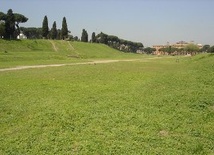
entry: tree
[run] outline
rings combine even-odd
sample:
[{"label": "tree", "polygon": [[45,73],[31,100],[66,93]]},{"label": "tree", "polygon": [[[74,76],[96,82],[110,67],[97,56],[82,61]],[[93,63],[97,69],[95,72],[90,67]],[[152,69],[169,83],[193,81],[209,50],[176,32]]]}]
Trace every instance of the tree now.
[{"label": "tree", "polygon": [[185,49],[186,51],[191,53],[191,56],[194,52],[195,53],[199,51],[199,47],[196,45],[191,43],[187,45],[186,44]]},{"label": "tree", "polygon": [[199,50],[202,52],[208,52],[208,51],[210,47],[210,45],[205,45]]},{"label": "tree", "polygon": [[48,20],[47,16],[45,16],[42,24],[42,37],[47,39],[48,38],[49,30],[48,24]]},{"label": "tree", "polygon": [[151,54],[155,51],[157,50],[154,48],[148,47],[144,49],[144,52],[147,54]]},{"label": "tree", "polygon": [[1,39],[4,35],[5,37],[5,23],[3,22],[5,19],[6,15],[2,12],[0,12],[0,37]]},{"label": "tree", "polygon": [[14,39],[15,33],[15,19],[12,9],[9,9],[6,16],[5,21],[5,38],[8,39]]},{"label": "tree", "polygon": [[2,21],[2,23],[0,23],[0,40],[4,35],[5,37],[5,25]]},{"label": "tree", "polygon": [[0,21],[3,20],[7,19],[6,18],[6,15],[2,12],[0,12]]},{"label": "tree", "polygon": [[79,40],[78,36],[76,36],[72,39],[74,39],[74,41],[79,41]]},{"label": "tree", "polygon": [[[12,9],[9,9],[7,13],[7,14],[2,13],[4,12],[0,12],[0,19],[1,29],[1,33],[0,31],[1,37],[3,34],[5,38],[8,39],[16,39],[19,34],[20,34],[19,23],[22,23],[27,22],[28,18],[21,14],[15,13],[14,14]],[[3,32],[3,26],[5,30]]]},{"label": "tree", "polygon": [[214,53],[214,46],[213,46],[208,49],[208,53]]},{"label": "tree", "polygon": [[66,19],[67,18],[63,17],[62,25],[61,34],[63,40],[68,37],[68,31]]},{"label": "tree", "polygon": [[96,39],[98,43],[100,43],[107,44],[108,42],[108,35],[103,33],[102,31],[101,33],[96,36]]},{"label": "tree", "polygon": [[94,43],[96,42],[96,37],[95,32],[92,33],[91,42]]},{"label": "tree", "polygon": [[57,34],[58,34],[56,25],[56,21],[54,21],[51,31],[51,39],[57,39]]},{"label": "tree", "polygon": [[83,28],[81,39],[82,42],[88,42],[88,34],[86,30],[84,29]]},{"label": "tree", "polygon": [[14,12],[15,20],[15,24],[17,28],[16,36],[17,35],[21,34],[20,33],[19,23],[24,23],[28,21],[28,18],[21,14],[15,13]]},{"label": "tree", "polygon": [[102,32],[97,35],[96,35],[95,39],[96,37],[96,42],[98,43],[102,43],[107,45],[111,47],[119,50],[125,52],[131,52],[136,53],[138,51],[142,51],[144,46],[143,45],[142,43],[138,42],[134,42],[121,39],[116,36],[110,35],[109,35],[106,34]]},{"label": "tree", "polygon": [[42,28],[28,27],[30,28],[20,27],[20,30],[28,37],[26,38],[33,39],[41,39],[42,37]]}]

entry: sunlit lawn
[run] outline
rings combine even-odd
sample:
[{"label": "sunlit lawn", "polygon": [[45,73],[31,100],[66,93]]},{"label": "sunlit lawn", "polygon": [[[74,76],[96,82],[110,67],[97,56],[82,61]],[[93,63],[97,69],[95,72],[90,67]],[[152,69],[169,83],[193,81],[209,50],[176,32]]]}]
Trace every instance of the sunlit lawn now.
[{"label": "sunlit lawn", "polygon": [[1,143],[0,148],[0,154],[214,154],[214,73],[214,55],[206,55],[192,58],[180,58],[180,62],[176,62],[176,58],[129,62],[121,62],[106,64],[69,66],[38,69],[31,69],[15,71],[0,72],[0,139]]}]

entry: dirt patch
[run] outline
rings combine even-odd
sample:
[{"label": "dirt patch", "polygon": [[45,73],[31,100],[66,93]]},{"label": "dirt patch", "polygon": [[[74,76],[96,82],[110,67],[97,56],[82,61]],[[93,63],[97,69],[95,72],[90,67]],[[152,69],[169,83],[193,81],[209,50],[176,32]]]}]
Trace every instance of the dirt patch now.
[{"label": "dirt patch", "polygon": [[165,137],[169,135],[169,132],[165,130],[161,130],[159,133],[159,135]]}]

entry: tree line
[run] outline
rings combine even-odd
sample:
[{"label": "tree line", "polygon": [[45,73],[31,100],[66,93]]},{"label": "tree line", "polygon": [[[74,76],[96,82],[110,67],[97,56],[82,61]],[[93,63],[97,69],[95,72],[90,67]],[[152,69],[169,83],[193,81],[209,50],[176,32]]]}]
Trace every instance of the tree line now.
[{"label": "tree line", "polygon": [[102,32],[100,33],[99,34],[95,36],[95,33],[92,33],[92,40],[91,40],[92,42],[101,43],[105,44],[113,48],[117,49],[121,51],[126,52],[136,53],[140,51],[142,52],[144,47],[142,43],[138,42],[134,42],[118,38],[117,36],[105,34],[105,33]]},{"label": "tree line", "polygon": [[[105,44],[111,47],[124,52],[141,53],[152,54],[157,49],[149,47],[144,48],[143,44],[139,42],[134,42],[118,38],[117,36],[111,35],[106,34],[102,32],[96,35],[94,31],[91,36],[91,40],[89,40],[88,33],[84,28],[82,32],[80,40],[77,36],[73,37],[70,33],[71,33],[68,29],[66,18],[67,17],[63,17],[62,21],[62,25],[61,29],[57,29],[57,24],[55,20],[53,23],[51,29],[49,27],[48,18],[49,17],[45,16],[42,23],[42,27],[37,28],[35,27],[19,27],[19,23],[24,23],[28,21],[28,18],[21,14],[13,13],[13,9],[9,9],[7,13],[0,12],[0,38],[9,39],[16,39],[20,32],[21,31],[26,35],[28,39],[57,39],[79,41],[83,42],[100,43]],[[170,55],[174,55],[192,53],[190,54],[201,52],[214,53],[214,46],[204,45],[200,50],[197,45],[189,44],[183,48],[177,48],[169,46],[159,49],[160,52],[166,53]]]},{"label": "tree line", "polygon": [[[57,29],[57,26],[56,21],[54,21],[51,29],[49,29],[48,20],[47,16],[45,16],[42,23],[42,29],[41,27],[40,31],[34,31],[36,34],[36,32],[40,32],[41,33],[40,36],[42,36],[43,39],[60,39],[64,40],[68,38],[68,35],[70,31],[68,30],[66,18],[67,17],[63,17],[62,23],[62,27],[61,29]],[[39,35],[35,35],[33,36],[37,36]]]},{"label": "tree line", "polygon": [[6,39],[16,39],[20,32],[21,31],[25,34],[28,39],[54,39],[71,40],[85,42],[100,43],[105,44],[113,48],[126,52],[131,52],[135,53],[140,50],[142,51],[143,49],[143,44],[125,40],[121,39],[116,36],[106,34],[101,32],[100,34],[96,35],[95,36],[95,32],[92,33],[91,40],[89,40],[88,34],[86,30],[84,29],[82,30],[82,34],[80,40],[77,36],[73,37],[68,29],[67,22],[65,17],[63,17],[61,29],[57,29],[57,25],[56,21],[54,21],[51,28],[49,28],[48,18],[49,17],[45,16],[44,17],[41,28],[31,27],[27,28],[25,27],[21,27],[19,28],[18,24],[26,22],[29,19],[23,15],[19,14],[13,13],[12,9],[8,9],[7,15],[0,11],[0,36],[5,38]]}]

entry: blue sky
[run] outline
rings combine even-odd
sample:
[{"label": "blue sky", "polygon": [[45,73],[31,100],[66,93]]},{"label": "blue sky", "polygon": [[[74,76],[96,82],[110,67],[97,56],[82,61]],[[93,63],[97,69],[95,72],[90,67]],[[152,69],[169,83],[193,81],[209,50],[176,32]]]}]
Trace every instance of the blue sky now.
[{"label": "blue sky", "polygon": [[11,8],[14,12],[22,14],[29,18],[28,22],[20,25],[27,27],[41,27],[45,15],[47,15],[49,23],[49,28],[51,28],[54,21],[57,21],[57,28],[61,28],[63,16],[66,16],[68,27],[72,35],[80,37],[83,29],[86,29],[90,37],[92,32],[100,33],[101,31],[105,33],[115,35],[121,38],[142,43],[146,46],[151,46],[157,44],[166,44],[167,42],[172,43],[182,40],[189,42],[190,41],[198,43],[214,45],[214,18],[213,20],[214,12],[214,0],[0,0],[0,11],[5,13]]}]

